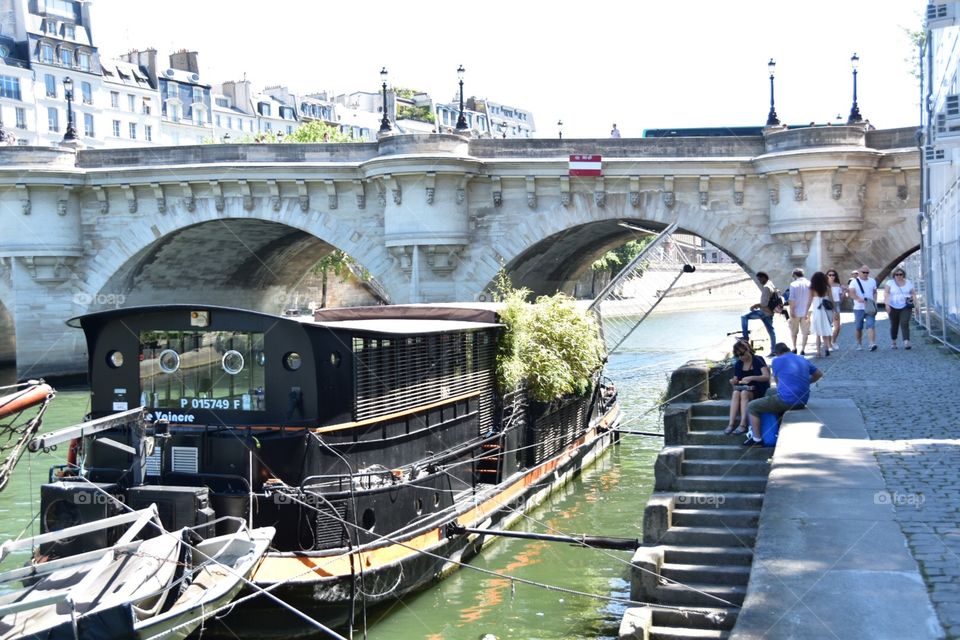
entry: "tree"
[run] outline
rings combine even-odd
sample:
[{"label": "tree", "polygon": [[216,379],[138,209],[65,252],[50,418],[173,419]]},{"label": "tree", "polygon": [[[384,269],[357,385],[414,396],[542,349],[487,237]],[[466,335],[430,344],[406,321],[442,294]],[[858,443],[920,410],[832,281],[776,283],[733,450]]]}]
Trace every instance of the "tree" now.
[{"label": "tree", "polygon": [[321,308],[326,308],[327,302],[327,294],[328,274],[332,272],[333,275],[339,277],[341,282],[345,282],[352,271],[351,266],[356,264],[354,259],[341,250],[335,249],[320,260],[312,267],[311,272],[315,274],[322,275],[322,281]]},{"label": "tree", "polygon": [[593,274],[591,286],[591,297],[596,295],[596,287],[597,275],[601,273],[608,273],[608,281],[645,249],[655,236],[649,236],[630,241],[618,248],[607,252],[591,264]]},{"label": "tree", "polygon": [[338,127],[329,124],[321,121],[311,121],[302,124],[291,133],[282,138],[284,143],[309,143],[332,142],[358,142],[359,140],[353,138],[347,134],[340,132]]}]

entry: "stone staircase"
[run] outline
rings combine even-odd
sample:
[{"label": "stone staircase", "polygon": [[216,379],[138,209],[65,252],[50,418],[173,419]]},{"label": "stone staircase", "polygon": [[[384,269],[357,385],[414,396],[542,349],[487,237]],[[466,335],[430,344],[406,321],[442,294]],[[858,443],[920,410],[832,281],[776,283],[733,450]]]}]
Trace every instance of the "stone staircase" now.
[{"label": "stone staircase", "polygon": [[728,400],[669,406],[664,418],[665,443],[655,467],[655,489],[644,511],[643,543],[631,560],[631,600],[650,604],[627,610],[620,632],[621,640],[660,640],[688,638],[728,638],[745,597],[772,448],[741,446],[743,437],[723,434],[729,408]]}]

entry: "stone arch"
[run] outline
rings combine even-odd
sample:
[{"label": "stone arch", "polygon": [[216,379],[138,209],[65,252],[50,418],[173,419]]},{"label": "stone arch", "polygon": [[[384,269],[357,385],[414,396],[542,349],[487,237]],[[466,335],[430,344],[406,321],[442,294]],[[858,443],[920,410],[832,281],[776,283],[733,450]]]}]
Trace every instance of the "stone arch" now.
[{"label": "stone arch", "polygon": [[14,319],[11,311],[7,306],[8,299],[0,299],[0,369],[8,367],[16,363],[16,336]]},{"label": "stone arch", "polygon": [[[82,289],[78,313],[111,307],[176,302],[189,302],[238,306],[274,313],[283,311],[292,286],[298,283],[315,263],[334,249],[343,249],[377,279],[375,268],[389,262],[377,254],[378,244],[353,242],[349,230],[334,224],[322,214],[305,215],[294,201],[277,213],[263,215],[256,206],[249,211],[228,200],[223,212],[216,211],[212,202],[204,199],[194,202],[194,212],[179,211],[176,202],[168,205],[167,213],[148,217],[149,223],[132,225],[98,252],[95,267],[87,269],[88,279],[78,284]],[[110,220],[96,219],[97,225],[111,225]]]}]

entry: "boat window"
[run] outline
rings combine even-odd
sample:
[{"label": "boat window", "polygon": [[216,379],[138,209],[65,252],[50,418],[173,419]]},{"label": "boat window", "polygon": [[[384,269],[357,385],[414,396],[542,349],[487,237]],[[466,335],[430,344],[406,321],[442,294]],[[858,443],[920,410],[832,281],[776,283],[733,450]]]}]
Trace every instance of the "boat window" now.
[{"label": "boat window", "polygon": [[293,352],[285,354],[283,361],[285,368],[291,371],[298,371],[302,365],[302,358],[299,353]]},{"label": "boat window", "polygon": [[124,357],[122,352],[114,350],[108,353],[107,357],[107,361],[108,365],[112,368],[118,368],[122,366],[124,361]]},{"label": "boat window", "polygon": [[140,333],[140,379],[141,401],[145,407],[183,410],[210,409],[249,411],[265,411],[265,366],[247,366],[247,363],[264,363],[264,334],[226,331],[145,331]]}]

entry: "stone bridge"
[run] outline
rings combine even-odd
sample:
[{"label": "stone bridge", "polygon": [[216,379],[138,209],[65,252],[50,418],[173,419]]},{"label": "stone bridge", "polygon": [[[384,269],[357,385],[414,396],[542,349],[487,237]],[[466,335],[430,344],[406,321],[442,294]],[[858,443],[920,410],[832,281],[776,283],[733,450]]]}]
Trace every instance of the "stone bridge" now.
[{"label": "stone bridge", "polygon": [[[843,272],[866,262],[881,274],[918,248],[919,160],[912,129],[866,131],[861,125],[767,130],[762,136],[595,140],[470,140],[450,135],[390,136],[376,143],[297,145],[220,145],[94,150],[0,147],[0,360],[16,359],[20,377],[84,371],[85,349],[80,332],[63,327],[67,318],[103,307],[171,302],[222,304],[278,312],[287,301],[287,293],[322,256],[337,247],[357,259],[391,302],[470,301],[485,296],[498,270],[504,265],[516,283],[544,293],[569,288],[600,254],[629,240],[635,232],[621,222],[657,229],[673,222],[723,249],[752,274],[763,269],[782,287],[796,265],[811,271],[831,266]],[[603,177],[569,177],[569,154],[602,154]]]}]

